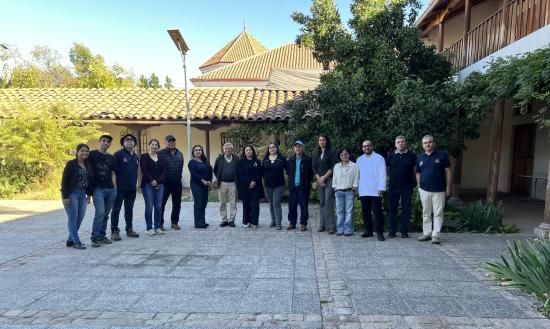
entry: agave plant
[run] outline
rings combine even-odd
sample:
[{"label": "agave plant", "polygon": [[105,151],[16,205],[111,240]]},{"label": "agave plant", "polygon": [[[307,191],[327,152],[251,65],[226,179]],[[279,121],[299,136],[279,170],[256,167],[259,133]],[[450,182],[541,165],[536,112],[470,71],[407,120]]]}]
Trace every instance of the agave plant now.
[{"label": "agave plant", "polygon": [[531,241],[527,240],[525,243],[518,241],[508,242],[508,249],[510,253],[510,262],[503,256],[501,256],[502,262],[491,263],[487,263],[485,268],[490,271],[490,276],[499,282],[502,286],[514,287],[533,294],[540,299],[544,301],[544,308],[548,310],[550,307],[550,240],[535,240]]}]

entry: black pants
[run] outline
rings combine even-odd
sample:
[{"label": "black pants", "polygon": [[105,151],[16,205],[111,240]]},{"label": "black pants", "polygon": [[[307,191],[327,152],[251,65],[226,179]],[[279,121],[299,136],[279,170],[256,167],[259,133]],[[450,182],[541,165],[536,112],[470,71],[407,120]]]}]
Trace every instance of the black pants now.
[{"label": "black pants", "polygon": [[179,221],[179,217],[181,208],[182,188],[181,182],[172,183],[166,182],[164,185],[164,192],[162,202],[162,206],[161,227],[163,227],[164,222],[164,218],[165,206],[171,194],[172,200],[171,224],[177,224]]},{"label": "black pants", "polygon": [[289,188],[289,208],[288,219],[291,224],[296,225],[297,221],[297,211],[298,205],[300,208],[300,224],[307,225],[309,215],[308,211],[309,193],[309,189],[293,188]]},{"label": "black pants", "polygon": [[259,217],[259,188],[255,187],[254,189],[250,189],[245,192],[240,192],[247,195],[242,198],[243,208],[243,225],[250,224],[257,226]]},{"label": "black pants", "polygon": [[362,209],[362,215],[364,226],[364,231],[368,234],[373,234],[373,227],[371,210],[373,211],[376,219],[376,232],[383,235],[384,227],[384,218],[382,210],[382,197],[370,196],[361,196],[360,198]]},{"label": "black pants", "polygon": [[204,227],[206,223],[205,220],[205,210],[208,200],[208,196],[209,192],[207,187],[202,184],[198,184],[191,181],[191,188],[192,194],[194,201],[194,227]]},{"label": "black pants", "polygon": [[132,225],[133,221],[133,210],[134,204],[136,197],[136,190],[117,190],[117,194],[113,208],[111,214],[111,232],[116,233],[120,232],[118,225],[119,221],[119,217],[120,211],[124,201],[124,214],[126,225],[125,230],[128,231],[133,229]]},{"label": "black pants", "polygon": [[402,217],[400,229],[402,234],[408,233],[410,221],[411,204],[413,191],[412,188],[399,189],[397,188],[390,188],[389,193],[389,201],[390,223],[390,227],[389,231],[394,234],[396,233],[397,221],[397,217],[399,204],[399,200],[401,200],[402,212]]}]

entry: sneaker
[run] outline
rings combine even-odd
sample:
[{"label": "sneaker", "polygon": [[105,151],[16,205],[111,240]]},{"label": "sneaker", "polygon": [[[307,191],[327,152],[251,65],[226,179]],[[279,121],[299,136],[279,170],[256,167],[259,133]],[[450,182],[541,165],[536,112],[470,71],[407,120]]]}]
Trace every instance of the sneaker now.
[{"label": "sneaker", "polygon": [[377,233],[377,237],[378,241],[385,241],[385,237],[384,236],[382,233]]},{"label": "sneaker", "polygon": [[371,233],[363,232],[361,235],[362,238],[373,237],[373,233]]},{"label": "sneaker", "polygon": [[96,240],[97,241],[92,241],[91,247],[92,246],[94,248],[100,247],[101,245],[101,243],[100,242]]},{"label": "sneaker", "polygon": [[335,234],[335,230],[333,229],[329,229],[328,232],[328,234]]},{"label": "sneaker", "polygon": [[392,232],[391,231],[388,235],[389,238],[396,238],[396,233]]},{"label": "sneaker", "polygon": [[419,241],[428,241],[432,238],[431,237],[423,234],[423,235],[420,236],[416,239]]},{"label": "sneaker", "polygon": [[76,249],[82,250],[86,249],[85,245],[79,242],[77,243],[73,243],[72,247]]},{"label": "sneaker", "polygon": [[401,233],[401,238],[409,238],[409,237],[408,233]]},{"label": "sneaker", "polygon": [[231,227],[236,227],[235,222],[234,221],[230,221],[228,225]]},{"label": "sneaker", "polygon": [[290,224],[287,226],[287,230],[292,230],[296,229],[296,225],[294,224]]},{"label": "sneaker", "polygon": [[282,225],[278,224],[280,225],[277,225],[276,229],[278,230],[282,230]]},{"label": "sneaker", "polygon": [[66,247],[72,247],[74,243],[72,242],[74,241],[71,241],[67,240],[66,243]]},{"label": "sneaker", "polygon": [[250,227],[250,224],[246,223],[247,224],[243,223],[243,227],[247,227],[246,228]]},{"label": "sneaker", "polygon": [[305,225],[301,224],[300,226],[300,230],[303,231],[307,231],[307,225]]},{"label": "sneaker", "polygon": [[114,241],[121,241],[121,238],[119,232],[113,232],[111,235],[111,240]]},{"label": "sneaker", "polygon": [[351,236],[354,234],[352,233],[344,233],[344,236]]},{"label": "sneaker", "polygon": [[160,228],[159,229],[155,229],[156,234],[161,235],[165,234]]},{"label": "sneaker", "polygon": [[339,236],[343,235],[343,233],[341,232],[336,232],[336,235]]},{"label": "sneaker", "polygon": [[126,232],[126,233],[128,237],[138,238],[139,236],[139,234],[133,230],[131,229]]},{"label": "sneaker", "polygon": [[220,227],[224,227],[229,225],[230,224],[226,221],[222,221],[220,224]]},{"label": "sneaker", "polygon": [[[171,228],[174,230],[179,230],[182,228],[176,223],[172,224],[171,223]],[[162,227],[159,229],[162,231],[164,231],[164,228]]]},{"label": "sneaker", "polygon": [[432,244],[440,244],[440,238],[437,236],[432,236],[431,241]]},{"label": "sneaker", "polygon": [[249,224],[249,227],[253,228],[257,228],[257,225],[251,224]]},{"label": "sneaker", "polygon": [[98,241],[103,244],[112,244],[112,241],[109,239],[105,237],[102,238]]},{"label": "sneaker", "polygon": [[147,235],[149,236],[153,236],[157,234],[156,230],[150,229],[149,228],[146,232]]}]

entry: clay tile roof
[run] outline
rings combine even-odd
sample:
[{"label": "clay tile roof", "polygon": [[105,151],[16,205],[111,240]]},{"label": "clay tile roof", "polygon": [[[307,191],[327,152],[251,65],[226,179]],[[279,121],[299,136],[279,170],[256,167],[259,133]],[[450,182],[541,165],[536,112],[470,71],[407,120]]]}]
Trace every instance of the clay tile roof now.
[{"label": "clay tile roof", "polygon": [[[160,121],[181,120],[185,119],[185,94],[183,89],[145,89],[141,88],[111,89],[57,88],[53,89],[31,88],[20,89],[14,88],[0,89],[0,118],[7,118],[17,116],[18,105],[23,105],[32,110],[42,105],[51,104],[68,104],[78,114],[89,120],[151,120]],[[239,121],[248,120],[287,120],[290,116],[290,111],[286,106],[287,102],[301,96],[303,91],[282,90],[247,88],[195,88],[189,90],[189,95],[192,120],[235,120]]]},{"label": "clay tile roof", "polygon": [[220,63],[233,63],[241,60],[264,52],[268,50],[257,40],[249,33],[245,30],[232,40],[209,59],[198,68],[202,69]]},{"label": "clay tile roof", "polygon": [[294,43],[290,43],[279,47],[256,55],[211,71],[200,75],[190,80],[199,82],[204,81],[265,81],[269,80],[270,70],[274,68],[309,69],[313,69],[322,70],[322,64],[317,61],[313,56],[312,49],[298,45]]}]

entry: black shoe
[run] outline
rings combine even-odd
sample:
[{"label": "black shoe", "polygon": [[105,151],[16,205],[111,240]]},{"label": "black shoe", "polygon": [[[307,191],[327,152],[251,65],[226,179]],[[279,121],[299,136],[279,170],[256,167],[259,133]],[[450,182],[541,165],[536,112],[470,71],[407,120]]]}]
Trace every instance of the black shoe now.
[{"label": "black shoe", "polygon": [[208,227],[209,225],[209,223],[205,223],[205,226]]},{"label": "black shoe", "polygon": [[94,248],[100,247],[101,245],[101,243],[100,242],[96,240],[97,241],[92,241],[91,247],[92,246]]},{"label": "black shoe", "polygon": [[73,243],[72,247],[76,249],[82,250],[86,249],[85,245],[81,243]]},{"label": "black shoe", "polygon": [[204,224],[206,225],[199,226],[195,226],[195,228],[200,229],[206,229],[208,226],[208,224]]},{"label": "black shoe", "polygon": [[268,226],[271,227],[276,227],[276,223],[274,222],[270,222],[272,223]]},{"label": "black shoe", "polygon": [[408,233],[401,233],[401,238],[409,238],[409,237]]},{"label": "black shoe", "polygon": [[67,240],[66,243],[66,247],[72,247],[74,243],[72,242],[74,241],[71,241]]},{"label": "black shoe", "polygon": [[233,221],[231,221],[227,224],[231,227],[236,227],[235,224],[235,222]]},{"label": "black shoe", "polygon": [[333,229],[329,229],[328,232],[328,234],[334,234],[337,232]]},{"label": "black shoe", "polygon": [[104,237],[100,240],[99,241],[100,243],[105,244],[112,244],[112,241],[109,239],[105,237]]},{"label": "black shoe", "polygon": [[344,236],[351,236],[354,234],[352,233],[344,233]]},{"label": "black shoe", "polygon": [[363,232],[361,235],[362,238],[371,237],[373,237],[373,233],[371,233]]},{"label": "black shoe", "polygon": [[385,239],[383,234],[381,233],[377,233],[377,237],[378,241],[384,241]]},{"label": "black shoe", "polygon": [[388,236],[390,238],[395,238],[396,237],[396,233],[392,233],[390,232]]},{"label": "black shoe", "polygon": [[225,221],[223,221],[220,223],[220,227],[224,227],[229,225],[229,223]]},{"label": "black shoe", "polygon": [[137,238],[139,237],[139,234],[132,229],[128,230],[127,230],[126,234],[128,237]]}]

